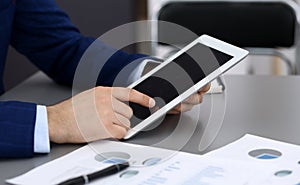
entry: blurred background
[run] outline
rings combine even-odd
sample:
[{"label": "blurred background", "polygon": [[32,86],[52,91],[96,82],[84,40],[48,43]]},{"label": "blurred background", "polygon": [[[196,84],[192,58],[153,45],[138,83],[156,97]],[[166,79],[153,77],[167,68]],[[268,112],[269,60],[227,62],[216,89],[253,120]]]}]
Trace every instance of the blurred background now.
[{"label": "blurred background", "polygon": [[[109,30],[126,23],[138,20],[145,20],[149,18],[148,15],[152,10],[153,7],[148,4],[160,2],[160,0],[100,0],[56,0],[58,4],[70,17],[72,21],[80,30],[84,35],[98,37]],[[228,72],[230,74],[244,74],[267,75],[286,75],[287,73],[286,65],[276,57],[250,56],[247,60]],[[25,57],[19,54],[12,48],[10,47],[4,77],[5,89],[7,90],[13,87],[37,71],[37,68],[30,63]],[[128,52],[138,52],[150,54],[149,45],[145,44],[140,44],[125,49]],[[287,55],[292,61],[296,51],[293,49],[281,49],[281,51]],[[261,60],[268,61],[272,62],[261,62]],[[299,2],[295,0],[298,4]]]}]

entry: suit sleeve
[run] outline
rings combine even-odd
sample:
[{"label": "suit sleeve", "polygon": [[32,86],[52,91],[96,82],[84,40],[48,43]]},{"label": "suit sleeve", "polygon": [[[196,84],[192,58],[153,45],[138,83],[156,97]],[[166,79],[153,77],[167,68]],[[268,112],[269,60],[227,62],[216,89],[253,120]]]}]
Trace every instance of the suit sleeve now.
[{"label": "suit sleeve", "polygon": [[[63,84],[72,85],[75,72],[79,62],[86,49],[96,40],[94,38],[82,36],[79,31],[71,22],[69,18],[56,4],[53,0],[45,0],[41,1],[37,0],[20,0],[16,2],[16,11],[14,20],[12,38],[11,43],[18,51],[26,56],[40,69],[57,82]],[[99,60],[98,62],[105,62],[105,64],[101,71],[97,85],[111,86],[114,79],[124,66],[139,58],[144,57],[144,55],[132,54],[128,54],[124,52],[116,50],[102,43],[99,49],[100,55],[106,53],[102,51],[110,50],[114,52],[107,62]]]},{"label": "suit sleeve", "polygon": [[[63,11],[59,9],[54,0],[17,0],[10,44],[18,51],[23,54],[41,70],[57,82],[66,85],[72,85],[73,80],[76,69],[81,58],[86,50],[95,40],[94,38],[82,36],[77,28],[71,24],[69,17]],[[14,102],[0,102],[0,157],[29,157],[33,155],[34,137],[34,131],[36,112],[36,105],[28,103]],[[124,52],[113,49],[101,42],[101,47],[99,47],[99,54],[106,53],[102,51],[111,50],[113,54],[108,61],[97,61],[104,62],[102,70],[98,77],[97,85],[102,85],[111,86],[115,78],[118,74],[126,65],[143,57],[145,55],[132,54],[128,54]],[[133,67],[131,67],[127,74],[129,75]]]},{"label": "suit sleeve", "polygon": [[7,157],[29,157],[33,156],[34,152],[33,145],[34,147],[34,133],[36,114],[36,105],[31,103],[27,103],[12,101],[6,102],[0,102],[0,158]]}]

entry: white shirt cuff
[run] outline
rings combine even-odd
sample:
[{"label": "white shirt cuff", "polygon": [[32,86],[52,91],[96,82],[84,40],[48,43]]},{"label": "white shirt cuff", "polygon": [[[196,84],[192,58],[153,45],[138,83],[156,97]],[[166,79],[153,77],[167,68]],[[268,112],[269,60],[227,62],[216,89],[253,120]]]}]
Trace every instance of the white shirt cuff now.
[{"label": "white shirt cuff", "polygon": [[36,118],[34,134],[34,152],[37,153],[49,153],[50,151],[50,144],[49,137],[48,126],[47,111],[46,106],[37,105]]}]

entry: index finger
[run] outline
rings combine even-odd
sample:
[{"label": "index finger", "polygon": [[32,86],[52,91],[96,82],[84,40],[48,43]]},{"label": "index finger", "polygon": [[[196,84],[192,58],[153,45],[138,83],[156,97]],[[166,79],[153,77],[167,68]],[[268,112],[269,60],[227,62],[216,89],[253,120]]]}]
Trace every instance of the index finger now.
[{"label": "index finger", "polygon": [[147,95],[140,92],[136,90],[128,88],[114,88],[113,91],[113,96],[118,99],[122,101],[128,101],[136,103],[141,105],[147,107],[151,108],[155,106],[155,100]]}]

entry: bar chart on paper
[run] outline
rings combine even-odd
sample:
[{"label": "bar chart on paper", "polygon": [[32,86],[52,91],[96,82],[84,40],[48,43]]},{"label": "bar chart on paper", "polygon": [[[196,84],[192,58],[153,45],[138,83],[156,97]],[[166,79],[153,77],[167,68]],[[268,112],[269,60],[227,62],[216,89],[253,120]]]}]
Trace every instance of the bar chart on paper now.
[{"label": "bar chart on paper", "polygon": [[[139,185],[174,185],[178,184],[183,185],[206,185],[241,184],[247,182],[249,176],[240,174],[241,169],[237,166],[229,168],[229,164],[221,164],[218,162],[208,160],[207,163],[202,161],[200,163],[199,159],[194,158],[195,160],[191,162],[191,155],[187,161],[187,158],[177,156],[171,160],[152,168],[154,169],[152,170],[147,169],[147,173],[143,174],[143,170],[142,169],[140,175],[143,175],[143,178],[138,178],[132,183]],[[238,179],[236,173],[239,173],[239,178]],[[177,161],[173,160],[177,158]]]},{"label": "bar chart on paper", "polygon": [[177,161],[165,167],[164,169],[160,169],[160,170],[156,172],[152,175],[144,180],[144,181],[139,184],[141,185],[145,185],[154,184],[152,185],[166,184],[169,180],[169,178],[171,174],[180,172],[180,162]]},{"label": "bar chart on paper", "polygon": [[[214,184],[220,180],[224,180],[224,176],[221,174],[225,172],[222,168],[214,166],[207,166],[196,174],[191,177],[190,177],[185,181],[180,183],[180,184],[185,185],[209,185]],[[182,170],[180,166],[180,162],[176,162],[157,172],[150,177],[141,182],[140,185],[153,185],[170,184],[178,182],[177,178],[172,175],[175,174],[181,175]],[[170,176],[173,176],[173,178],[170,179]]]},{"label": "bar chart on paper", "polygon": [[224,179],[224,176],[221,174],[225,172],[224,171],[222,168],[213,166],[209,166],[207,167],[191,178],[187,181],[182,184],[185,185],[209,185],[221,179]]}]

